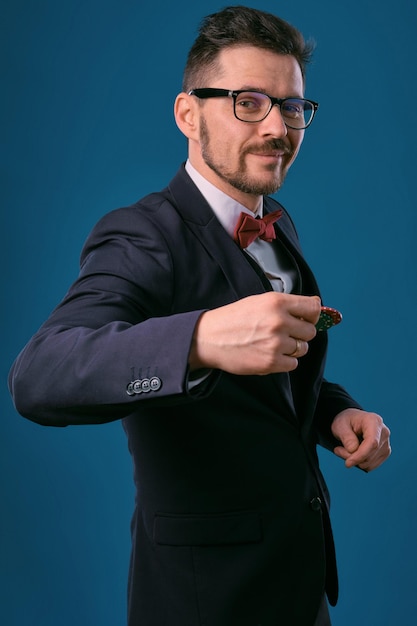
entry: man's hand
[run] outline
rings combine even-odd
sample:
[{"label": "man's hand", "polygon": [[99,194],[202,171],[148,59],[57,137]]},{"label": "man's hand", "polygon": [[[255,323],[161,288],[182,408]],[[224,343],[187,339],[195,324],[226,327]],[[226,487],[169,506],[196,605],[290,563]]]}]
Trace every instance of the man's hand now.
[{"label": "man's hand", "polygon": [[320,299],[316,296],[311,297],[269,292],[268,293],[251,296],[230,304],[203,313],[196,327],[189,360],[191,370],[202,368],[220,369],[237,375],[264,375],[272,373],[292,371],[297,367],[299,358],[308,352],[308,342],[316,336],[316,326],[320,313]]},{"label": "man's hand", "polygon": [[356,466],[368,472],[376,468],[384,462],[391,455],[390,438],[390,432],[379,415],[351,408],[343,411],[336,416],[331,427],[333,435],[342,443],[333,450],[336,455],[345,460],[346,467]]}]

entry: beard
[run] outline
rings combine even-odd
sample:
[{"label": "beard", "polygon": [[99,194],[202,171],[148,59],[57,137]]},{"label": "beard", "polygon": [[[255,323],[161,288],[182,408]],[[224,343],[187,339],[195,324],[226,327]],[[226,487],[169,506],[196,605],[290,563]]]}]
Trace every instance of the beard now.
[{"label": "beard", "polygon": [[211,149],[210,140],[210,136],[205,119],[201,117],[200,124],[200,142],[202,158],[208,167],[214,171],[217,176],[241,192],[252,195],[270,195],[276,193],[281,187],[285,179],[286,171],[284,168],[277,169],[273,163],[269,168],[273,176],[267,181],[261,181],[254,177],[248,169],[245,158],[248,153],[257,154],[264,154],[276,150],[283,151],[285,156],[291,156],[294,154],[283,141],[279,138],[265,142],[262,146],[257,146],[249,147],[239,155],[238,169],[232,170],[224,160],[218,159]]}]

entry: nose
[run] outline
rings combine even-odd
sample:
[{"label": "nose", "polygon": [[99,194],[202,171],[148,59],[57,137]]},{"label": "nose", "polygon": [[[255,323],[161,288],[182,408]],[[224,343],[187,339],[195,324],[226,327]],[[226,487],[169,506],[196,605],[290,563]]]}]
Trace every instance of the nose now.
[{"label": "nose", "polygon": [[265,119],[260,122],[260,132],[264,135],[268,135],[281,138],[287,136],[288,130],[280,111],[279,105],[275,104],[272,107],[269,113]]}]

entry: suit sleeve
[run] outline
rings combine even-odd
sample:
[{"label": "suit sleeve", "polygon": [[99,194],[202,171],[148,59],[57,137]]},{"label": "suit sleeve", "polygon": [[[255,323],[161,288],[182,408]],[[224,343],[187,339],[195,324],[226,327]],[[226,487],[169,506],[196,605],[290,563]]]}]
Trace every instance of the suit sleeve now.
[{"label": "suit sleeve", "polygon": [[188,357],[195,326],[202,311],[173,312],[172,305],[175,286],[173,280],[174,269],[169,247],[163,233],[155,221],[147,218],[145,212],[129,209],[120,209],[105,216],[97,225],[86,242],[81,258],[81,270],[78,278],[63,300],[17,358],[9,374],[9,385],[18,413],[41,424],[62,426],[72,424],[105,422],[124,417],[138,409],[140,403],[169,404],[192,401],[208,392],[216,376],[210,376],[199,385],[188,390]]}]

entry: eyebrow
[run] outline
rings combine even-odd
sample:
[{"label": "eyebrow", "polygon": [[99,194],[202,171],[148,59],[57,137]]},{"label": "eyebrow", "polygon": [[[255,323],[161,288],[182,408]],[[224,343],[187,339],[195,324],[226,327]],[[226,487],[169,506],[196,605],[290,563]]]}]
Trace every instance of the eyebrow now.
[{"label": "eyebrow", "polygon": [[267,96],[267,94],[266,90],[256,86],[247,85],[243,85],[240,89],[241,90],[255,91],[266,94]]}]

